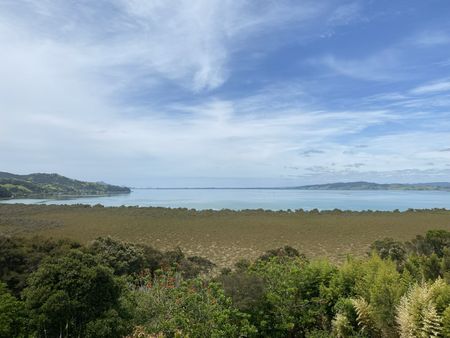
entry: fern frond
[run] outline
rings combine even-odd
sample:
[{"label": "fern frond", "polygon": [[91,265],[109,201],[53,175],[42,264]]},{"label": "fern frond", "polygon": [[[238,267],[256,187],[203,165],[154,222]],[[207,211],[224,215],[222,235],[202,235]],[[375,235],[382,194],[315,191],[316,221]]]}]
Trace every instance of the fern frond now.
[{"label": "fern frond", "polygon": [[362,333],[366,333],[367,334],[371,332],[377,331],[376,323],[373,310],[370,304],[366,300],[362,298],[352,299],[352,303],[356,311],[357,315],[357,323],[360,328]]},{"label": "fern frond", "polygon": [[433,296],[436,289],[442,286],[442,280],[438,280],[431,284],[425,283],[421,285],[414,285],[401,299],[400,303],[397,308],[397,318],[396,318],[399,328],[400,338],[421,337],[439,337],[442,330],[442,319],[437,311]]},{"label": "fern frond", "polygon": [[352,329],[352,328],[348,319],[346,315],[339,313],[338,312],[332,322],[333,333],[336,338],[345,338],[350,336]]}]

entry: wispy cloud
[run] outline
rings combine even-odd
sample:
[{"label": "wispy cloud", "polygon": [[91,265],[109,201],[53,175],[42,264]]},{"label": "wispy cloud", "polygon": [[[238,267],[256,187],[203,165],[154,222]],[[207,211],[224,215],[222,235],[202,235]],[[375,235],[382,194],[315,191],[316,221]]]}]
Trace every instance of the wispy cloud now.
[{"label": "wispy cloud", "polygon": [[[409,52],[391,42],[366,53],[358,49],[344,53],[339,48],[357,48],[357,42],[340,47],[352,25],[368,23],[364,5],[358,1],[222,1],[208,0],[150,1],[140,0],[84,1],[29,0],[0,2],[0,157],[4,159],[1,169],[13,171],[56,171],[75,177],[95,179],[112,179],[119,183],[127,183],[134,177],[174,176],[278,177],[284,175],[308,175],[319,167],[334,174],[356,177],[375,171],[384,172],[416,169],[424,175],[429,172],[426,163],[435,163],[435,173],[450,163],[445,152],[437,150],[448,148],[450,127],[447,92],[450,88],[446,74],[435,74],[404,84],[409,75],[402,66]],[[434,44],[444,43],[434,36]]]},{"label": "wispy cloud", "polygon": [[411,91],[412,94],[429,94],[442,92],[446,92],[450,91],[450,80],[443,80],[445,81],[440,81],[427,84],[417,87],[412,90]]},{"label": "wispy cloud", "polygon": [[420,46],[427,47],[441,46],[442,45],[450,44],[450,33],[446,31],[442,30],[428,30],[420,33],[414,37],[412,42]]},{"label": "wispy cloud", "polygon": [[394,49],[388,49],[366,58],[353,60],[340,58],[330,55],[325,56],[317,61],[312,61],[313,64],[325,66],[338,74],[354,78],[372,81],[380,81],[399,80],[403,75],[399,72],[395,70],[399,63],[399,52]]}]

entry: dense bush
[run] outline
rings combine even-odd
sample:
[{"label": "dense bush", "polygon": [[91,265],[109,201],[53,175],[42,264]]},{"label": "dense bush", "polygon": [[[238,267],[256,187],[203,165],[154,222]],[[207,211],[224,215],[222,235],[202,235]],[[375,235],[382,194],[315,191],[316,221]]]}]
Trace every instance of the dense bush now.
[{"label": "dense bush", "polygon": [[0,338],[19,337],[25,335],[26,332],[27,320],[25,308],[23,303],[18,300],[12,295],[8,291],[4,283],[0,282]]},{"label": "dense bush", "polygon": [[184,282],[181,277],[169,272],[157,275],[143,287],[135,291],[135,297],[137,301],[137,307],[135,319],[138,327],[145,332],[150,334],[162,334],[171,337],[177,334],[190,337],[243,337],[248,336],[256,332],[255,328],[249,324],[247,316],[232,306],[231,300],[224,293],[219,284],[199,279],[192,279]]},{"label": "dense bush", "polygon": [[96,256],[102,264],[106,265],[112,268],[115,274],[120,275],[128,275],[132,277],[144,271],[148,271],[153,275],[155,271],[161,268],[168,269],[174,268],[182,274],[186,278],[193,278],[202,273],[207,273],[214,267],[213,263],[206,259],[198,256],[188,257],[178,248],[172,251],[162,252],[144,244],[136,244],[125,242],[108,237],[95,239],[88,247],[88,251]]},{"label": "dense bush", "polygon": [[1,186],[0,187],[0,198],[8,198],[12,197],[12,193],[8,190],[5,188]]},{"label": "dense bush", "polygon": [[111,269],[99,264],[95,256],[77,250],[73,250],[63,256],[46,260],[29,279],[29,285],[23,292],[26,306],[32,327],[38,335],[54,337],[60,336],[105,337],[121,337],[129,331],[129,324],[131,316],[125,300],[128,293],[124,283],[114,276]]},{"label": "dense bush", "polygon": [[62,255],[72,249],[82,247],[78,243],[68,240],[57,240],[57,241],[41,238],[29,238],[31,239],[9,237],[0,235],[0,280],[6,283],[10,289],[15,295],[19,295],[22,290],[26,287],[28,278],[30,274],[37,270],[42,260],[46,257],[54,257]]},{"label": "dense bush", "polygon": [[129,243],[109,238],[99,238],[85,246],[69,241],[0,237],[0,337],[123,337],[258,337],[450,337],[450,252],[449,233],[444,231],[431,231],[424,236],[418,236],[411,241],[404,243],[389,239],[375,241],[367,258],[350,258],[337,266],[325,260],[308,260],[294,248],[285,247],[268,251],[254,261],[240,260],[233,269],[226,269],[212,277],[207,274],[213,267],[212,262],[200,257],[188,257],[179,249],[163,252],[146,245]]}]

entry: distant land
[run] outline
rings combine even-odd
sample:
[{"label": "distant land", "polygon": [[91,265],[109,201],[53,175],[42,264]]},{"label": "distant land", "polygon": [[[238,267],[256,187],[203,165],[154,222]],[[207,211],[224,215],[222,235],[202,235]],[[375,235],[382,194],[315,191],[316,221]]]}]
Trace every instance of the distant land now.
[{"label": "distant land", "polygon": [[5,172],[0,172],[0,198],[27,198],[47,196],[77,196],[98,195],[121,194],[130,193],[130,188],[112,185],[101,182],[87,182],[71,179],[58,174],[36,173],[25,175],[18,175]]},{"label": "distant land", "polygon": [[450,182],[417,183],[407,184],[394,183],[390,184],[385,184],[373,183],[361,181],[362,182],[350,182],[334,183],[314,185],[308,185],[296,187],[293,189],[308,190],[423,190],[428,191],[433,190],[446,191],[450,191]]},{"label": "distant land", "polygon": [[394,183],[384,184],[361,181],[356,182],[343,182],[320,184],[312,185],[276,187],[153,187],[141,188],[137,187],[133,189],[178,190],[215,190],[253,190],[301,190],[403,190],[426,191],[450,191],[450,182],[413,183]]}]

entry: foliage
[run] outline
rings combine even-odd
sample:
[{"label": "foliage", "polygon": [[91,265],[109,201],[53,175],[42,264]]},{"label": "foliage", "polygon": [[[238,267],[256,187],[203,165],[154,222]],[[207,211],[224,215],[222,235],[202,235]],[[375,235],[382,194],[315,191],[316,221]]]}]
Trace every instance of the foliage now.
[{"label": "foliage", "polygon": [[396,262],[401,266],[405,260],[407,256],[407,251],[405,247],[405,244],[399,241],[396,241],[391,238],[386,238],[382,240],[377,240],[370,246],[371,252],[373,251],[377,253],[382,259],[390,259]]},{"label": "foliage", "polygon": [[23,303],[18,300],[12,295],[8,291],[4,283],[0,282],[0,338],[21,337],[25,335],[26,329],[26,325],[27,321],[25,309]]},{"label": "foliage", "polygon": [[[330,306],[324,299],[324,292],[336,270],[330,263],[320,261],[310,262],[301,257],[291,257],[283,255],[256,261],[244,270],[238,270],[234,273],[223,276],[219,279],[224,286],[225,291],[232,297],[234,304],[251,315],[250,320],[258,329],[259,335],[276,337],[293,336],[305,336],[310,330],[323,329],[331,324],[326,320],[331,311]],[[255,284],[255,288],[250,287],[253,280]]]},{"label": "foliage", "polygon": [[232,306],[231,301],[224,293],[218,284],[197,279],[186,281],[181,281],[179,276],[169,273],[162,273],[154,278],[153,282],[149,282],[146,287],[136,291],[135,296],[137,300],[136,322],[148,334],[163,334],[170,337],[178,335],[192,337],[238,337],[247,336],[255,331],[254,327],[248,323],[248,317]]},{"label": "foliage", "polygon": [[443,230],[429,230],[425,236],[417,235],[415,239],[407,243],[409,250],[420,255],[430,255],[434,252],[438,257],[442,257],[444,253],[444,249],[450,247],[450,232]]},{"label": "foliage", "polygon": [[368,302],[373,310],[373,317],[377,327],[385,336],[390,336],[395,330],[395,309],[403,293],[405,292],[410,281],[404,280],[402,275],[397,270],[394,262],[387,260],[384,261],[377,256],[373,256],[362,264],[363,274],[363,278],[357,281],[355,287],[356,293]]},{"label": "foliage", "polygon": [[12,197],[12,193],[9,190],[2,186],[0,186],[0,198],[8,198]]},{"label": "foliage", "polygon": [[232,299],[234,306],[241,310],[241,311],[250,312],[263,303],[265,295],[265,280],[260,276],[244,271],[236,273],[226,273],[221,275],[217,279],[222,285],[226,294]]},{"label": "foliage", "polygon": [[434,231],[405,243],[387,239],[373,243],[370,257],[348,259],[338,266],[325,260],[309,260],[293,248],[288,246],[268,251],[254,260],[242,259],[231,269],[223,269],[219,276],[207,275],[213,266],[210,261],[198,256],[187,257],[180,248],[164,252],[147,245],[127,242],[107,237],[98,238],[86,246],[67,240],[30,239],[0,236],[0,279],[7,284],[0,283],[0,337],[121,337],[128,334],[132,338],[159,337],[302,337],[317,338],[328,337],[357,338],[450,336],[450,286],[449,282],[450,252],[446,232]]},{"label": "foliage", "polygon": [[337,338],[345,338],[351,336],[353,333],[353,328],[350,323],[346,315],[339,313],[338,312],[332,322],[332,329],[333,335]]},{"label": "foliage", "polygon": [[101,237],[93,241],[89,247],[88,251],[94,255],[97,256],[101,264],[111,267],[116,275],[133,274],[138,273],[146,267],[144,253],[143,249],[136,245],[113,239],[110,237]]},{"label": "foliage", "polygon": [[[27,309],[31,319],[31,324],[38,335],[54,336],[90,336],[95,331],[94,337],[119,337],[128,332],[130,315],[123,299],[127,295],[123,283],[115,277],[110,269],[99,264],[94,256],[82,252],[78,250],[72,250],[65,255],[49,259],[42,263],[36,272],[30,276],[29,285],[24,291],[24,297]],[[112,330],[108,327],[111,322],[115,323]]]},{"label": "foliage", "polygon": [[397,321],[399,325],[400,337],[436,337],[440,336],[442,329],[442,316],[438,312],[435,300],[436,294],[436,290],[443,288],[445,284],[440,278],[432,284],[425,283],[421,285],[415,285],[403,296],[397,309]]},{"label": "foliage", "polygon": [[300,253],[294,248],[290,246],[283,246],[285,247],[269,250],[264,253],[264,254],[259,257],[259,260],[266,261],[270,260],[273,257],[283,257],[287,258],[300,257],[300,256],[304,259],[307,258],[303,255],[300,255]]},{"label": "foliage", "polygon": [[[181,208],[174,209],[155,207],[96,207],[85,205],[36,205],[0,204],[0,233],[13,235],[26,236],[33,234],[55,238],[70,238],[81,243],[88,243],[99,237],[111,235],[124,241],[149,245],[158,250],[171,250],[178,246],[186,253],[207,258],[221,267],[231,267],[241,258],[255,260],[264,252],[279,245],[289,245],[298,249],[309,258],[327,257],[336,262],[343,262],[347,255],[363,257],[373,241],[389,236],[398,239],[405,240],[431,229],[443,229],[450,230],[450,211],[438,209],[432,210],[406,211],[399,213],[375,211],[352,212],[332,211],[311,212],[300,210],[290,211],[250,210],[235,211],[231,210],[196,210]],[[216,247],[212,248],[214,242]]]},{"label": "foliage", "polygon": [[169,269],[173,268],[182,273],[183,277],[188,278],[194,278],[200,274],[209,272],[214,267],[213,263],[206,259],[198,256],[186,257],[184,253],[179,248],[172,251],[162,252],[144,244],[135,244],[122,241],[108,237],[99,237],[88,246],[88,251],[97,257],[101,263],[112,268],[115,274],[120,275],[127,275],[134,277],[138,274],[144,271],[153,273],[160,268]]},{"label": "foliage", "polygon": [[450,305],[448,305],[446,309],[443,311],[442,316],[442,333],[444,337],[450,337]]},{"label": "foliage", "polygon": [[366,335],[370,337],[375,336],[375,337],[379,335],[379,327],[374,309],[364,298],[359,298],[357,299],[353,299],[352,302],[353,305],[357,314],[357,322],[361,332]]},{"label": "foliage", "polygon": [[31,273],[37,269],[44,257],[52,257],[59,256],[74,248],[79,248],[81,245],[70,240],[54,240],[34,237],[30,239],[5,236],[0,235],[0,280],[5,282],[15,295],[19,295],[20,293],[27,284],[27,279]]}]

